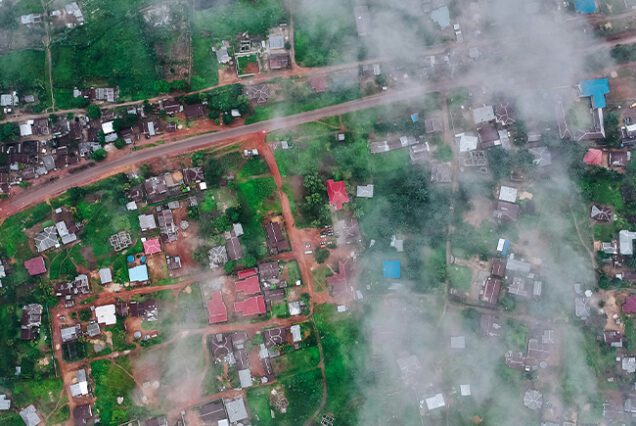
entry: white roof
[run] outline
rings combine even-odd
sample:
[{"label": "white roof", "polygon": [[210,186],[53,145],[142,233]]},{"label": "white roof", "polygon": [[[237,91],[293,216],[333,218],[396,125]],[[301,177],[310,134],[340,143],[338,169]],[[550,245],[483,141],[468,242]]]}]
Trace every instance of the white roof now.
[{"label": "white roof", "polygon": [[434,409],[441,408],[445,406],[445,403],[443,395],[440,392],[432,397],[425,399],[426,405],[429,411]]},{"label": "white roof", "polygon": [[5,394],[0,394],[0,410],[9,410],[11,406],[11,401],[8,399],[7,398]]},{"label": "white roof", "polygon": [[294,301],[288,303],[288,307],[290,315],[300,315],[302,311],[301,310],[300,301]]},{"label": "white roof", "polygon": [[470,396],[471,394],[471,389],[469,384],[465,384],[467,385],[460,385],[460,392],[461,396]]},{"label": "white roof", "polygon": [[112,274],[110,268],[103,268],[99,270],[99,272],[100,280],[101,284],[106,284],[112,282]]},{"label": "white roof", "polygon": [[32,134],[32,127],[31,122],[24,122],[26,123],[21,123],[19,126],[20,136],[31,136]]},{"label": "white roof", "polygon": [[142,231],[149,230],[157,228],[155,218],[153,214],[145,214],[143,215],[139,215],[139,219],[140,227]]},{"label": "white roof", "polygon": [[104,134],[114,133],[113,121],[108,121],[110,122],[106,122],[102,123],[102,130]]},{"label": "white roof", "polygon": [[224,401],[228,416],[229,421],[232,423],[238,422],[244,420],[248,418],[248,416],[243,398],[240,397],[232,400],[226,400]]},{"label": "white roof", "polygon": [[498,241],[497,247],[497,251],[499,252],[503,251],[506,241],[505,239],[500,238]]},{"label": "white roof", "polygon": [[479,124],[495,120],[494,110],[492,105],[486,105],[481,107],[475,108],[473,110],[473,119],[475,124]]},{"label": "white roof", "polygon": [[138,209],[137,205],[135,201],[132,201],[126,204],[127,211],[134,211]]},{"label": "white roof", "polygon": [[636,239],[636,232],[629,231],[625,230],[621,230],[619,233],[619,253],[622,255],[633,255],[633,240]]},{"label": "white roof", "polygon": [[115,305],[113,303],[109,305],[97,306],[95,309],[98,324],[111,325],[116,324]]},{"label": "white roof", "polygon": [[373,183],[368,185],[358,185],[357,187],[356,196],[362,198],[372,198],[374,194],[374,187]]},{"label": "white roof", "polygon": [[26,425],[27,426],[34,426],[39,425],[42,421],[38,415],[35,406],[32,404],[27,407],[21,411],[19,413]]},{"label": "white roof", "polygon": [[251,371],[248,369],[243,369],[238,371],[238,372],[240,383],[241,388],[246,388],[252,386],[252,380]]},{"label": "white roof", "polygon": [[461,153],[476,150],[478,145],[478,137],[473,135],[469,135],[464,133],[460,133],[462,134],[457,135],[459,142],[459,149]]},{"label": "white roof", "polygon": [[465,349],[466,345],[465,338],[465,336],[454,336],[450,338],[450,345],[452,349]]},{"label": "white roof", "polygon": [[88,395],[88,385],[86,381],[70,385],[70,390],[73,397],[83,396],[84,395]]},{"label": "white roof", "polygon": [[500,189],[499,198],[500,201],[503,201],[512,203],[516,203],[518,194],[518,190],[516,188],[505,186],[502,185]]},{"label": "white roof", "polygon": [[301,328],[300,325],[293,325],[290,327],[290,331],[292,335],[292,339],[294,343],[298,342],[302,340]]}]

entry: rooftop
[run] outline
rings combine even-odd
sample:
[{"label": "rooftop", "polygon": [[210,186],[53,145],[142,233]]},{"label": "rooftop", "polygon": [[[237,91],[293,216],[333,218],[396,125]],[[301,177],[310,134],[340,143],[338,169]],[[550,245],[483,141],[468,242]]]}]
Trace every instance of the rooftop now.
[{"label": "rooftop", "polygon": [[139,265],[128,269],[129,277],[130,282],[141,282],[149,280],[148,270],[146,265]]},{"label": "rooftop", "polygon": [[212,324],[226,322],[228,318],[227,312],[227,308],[222,298],[222,293],[219,291],[213,293],[207,305],[208,307],[208,315],[209,323]]},{"label": "rooftop", "polygon": [[385,260],[383,263],[383,272],[384,278],[393,279],[399,279],[401,276],[401,264],[399,260]]},{"label": "rooftop", "polygon": [[329,178],[326,182],[327,191],[329,199],[330,204],[337,210],[342,209],[344,203],[350,202],[348,196],[346,192],[344,181],[335,181]]},{"label": "rooftop", "polygon": [[[606,108],[606,100],[605,95],[610,92],[609,81],[607,78],[597,78],[599,79],[584,80],[580,82],[579,87],[580,95],[583,97],[591,97],[592,106],[595,108]],[[579,3],[591,3],[594,8],[593,12],[582,12],[585,13],[594,13],[596,7],[595,0],[577,0],[576,3],[578,8]]]}]

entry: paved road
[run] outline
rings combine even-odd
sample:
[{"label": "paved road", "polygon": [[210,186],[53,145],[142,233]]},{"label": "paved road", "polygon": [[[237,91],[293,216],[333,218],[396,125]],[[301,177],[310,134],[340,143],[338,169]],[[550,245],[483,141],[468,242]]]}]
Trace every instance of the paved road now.
[{"label": "paved road", "polygon": [[[351,112],[374,107],[389,103],[402,101],[423,95],[426,91],[425,86],[418,86],[407,89],[391,91],[344,103],[311,111],[274,119],[230,129],[211,134],[201,135],[159,146],[132,152],[124,157],[98,164],[91,168],[63,177],[51,183],[41,184],[0,203],[0,221],[28,207],[56,196],[72,187],[85,185],[123,171],[132,166],[144,163],[159,157],[168,157],[197,150],[217,144],[227,140],[234,140],[253,133],[261,132],[293,127],[301,124]],[[437,85],[434,90],[443,90],[442,85]]]}]

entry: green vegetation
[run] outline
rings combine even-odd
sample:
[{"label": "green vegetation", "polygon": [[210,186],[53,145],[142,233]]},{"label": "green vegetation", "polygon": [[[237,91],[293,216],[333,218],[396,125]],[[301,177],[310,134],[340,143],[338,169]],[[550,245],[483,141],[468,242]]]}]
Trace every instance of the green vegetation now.
[{"label": "green vegetation", "polygon": [[49,98],[47,88],[49,83],[46,81],[45,62],[45,55],[43,50],[23,50],[2,54],[0,56],[0,89],[9,90],[15,90],[19,92],[21,97],[23,93],[37,93],[41,104],[38,110],[42,110],[48,103]]},{"label": "green vegetation", "polygon": [[12,387],[13,406],[19,407],[23,408],[31,404],[35,405],[41,413],[53,413],[55,410],[54,416],[57,420],[56,423],[65,421],[69,419],[69,412],[66,397],[63,388],[63,382],[59,379],[47,379],[45,380],[33,380],[28,382],[17,382]]},{"label": "green vegetation", "polygon": [[249,65],[255,65],[258,69],[258,63],[257,56],[254,54],[245,56],[241,56],[237,58],[238,70],[238,74],[240,75],[247,74]]},{"label": "green vegetation", "polygon": [[626,63],[633,62],[636,58],[636,44],[629,44],[625,45],[621,44],[618,44],[612,48],[610,53],[613,59],[614,59],[619,63]]},{"label": "green vegetation", "polygon": [[449,279],[451,283],[455,288],[463,290],[469,290],[471,285],[472,279],[472,271],[469,267],[454,265],[452,265],[447,268]]},{"label": "green vegetation", "polygon": [[[116,361],[104,360],[95,361],[90,363],[91,375],[95,384],[95,388],[94,392],[97,399],[95,407],[101,419],[104,424],[120,424],[133,417],[141,410],[133,404],[131,392],[135,389],[135,383],[131,375],[130,359],[123,357],[119,357]],[[119,405],[116,398],[123,397],[123,402]]]},{"label": "green vegetation", "polygon": [[245,234],[242,238],[242,243],[249,255],[260,258],[266,255],[265,238],[265,232],[263,226],[264,218],[271,213],[280,213],[280,206],[275,191],[276,186],[272,177],[265,178],[257,178],[244,182],[239,183],[237,189],[240,201],[240,222],[243,226]]},{"label": "green vegetation", "polygon": [[316,2],[303,3],[303,7],[298,7],[294,16],[294,37],[296,60],[301,66],[312,67],[323,66],[355,59],[350,56],[355,55],[358,45],[355,20],[352,0],[335,2],[330,1],[328,5]]},{"label": "green vegetation", "polygon": [[0,142],[14,142],[18,140],[20,136],[19,126],[13,122],[8,123],[0,124]]},{"label": "green vegetation", "polygon": [[192,38],[192,67],[191,90],[201,90],[218,84],[218,63],[215,54],[211,49],[212,41],[211,37],[204,34],[200,34]]}]

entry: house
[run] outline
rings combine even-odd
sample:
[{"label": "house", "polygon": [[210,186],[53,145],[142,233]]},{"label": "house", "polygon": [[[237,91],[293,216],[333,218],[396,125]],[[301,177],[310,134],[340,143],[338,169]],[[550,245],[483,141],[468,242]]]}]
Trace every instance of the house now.
[{"label": "house", "polygon": [[117,321],[116,316],[116,309],[114,304],[108,304],[110,305],[95,306],[95,312],[98,324],[102,324],[107,326],[116,324]]},{"label": "house", "polygon": [[207,424],[220,426],[229,425],[229,423],[225,408],[222,400],[216,400],[206,404],[198,408],[200,421],[204,424],[209,425]]},{"label": "house", "polygon": [[439,393],[431,397],[425,399],[426,409],[429,411],[433,411],[433,410],[445,407],[446,404],[444,399],[443,394]]},{"label": "house", "polygon": [[38,334],[41,323],[43,310],[43,306],[39,304],[29,304],[22,307],[21,323],[20,338],[23,340],[33,340]]},{"label": "house", "polygon": [[303,338],[302,335],[302,331],[300,325],[296,324],[297,325],[292,325],[289,330],[292,336],[292,342],[295,343],[301,342]]},{"label": "house", "polygon": [[169,426],[168,419],[164,416],[158,416],[144,421],[144,426]]},{"label": "house", "polygon": [[443,132],[443,122],[440,116],[435,116],[433,117],[428,118],[424,120],[425,128],[425,132],[428,134],[436,133],[440,133]]},{"label": "house", "polygon": [[148,270],[146,265],[139,265],[128,269],[129,279],[130,283],[141,283],[145,282],[149,280]]},{"label": "house", "polygon": [[623,347],[623,337],[621,333],[617,331],[611,330],[605,330],[603,334],[603,341],[611,347],[615,347],[618,348]]},{"label": "house", "polygon": [[605,223],[610,223],[613,219],[613,211],[611,207],[597,204],[592,204],[590,211],[590,218],[598,222]]},{"label": "house", "polygon": [[494,124],[489,122],[481,126],[478,130],[479,149],[483,149],[482,150],[502,145],[502,140],[501,135]]},{"label": "house", "polygon": [[0,394],[0,411],[5,411],[10,410],[11,406],[11,400],[7,399],[7,398],[6,394]]},{"label": "house", "polygon": [[143,214],[138,216],[140,227],[142,232],[153,230],[157,228],[157,224],[156,224],[154,215],[152,214]]},{"label": "house", "polygon": [[490,271],[490,275],[493,277],[502,279],[505,278],[506,267],[506,263],[505,260],[497,258],[493,258],[492,261]]},{"label": "house", "polygon": [[74,223],[73,225],[72,223],[73,231],[70,230],[65,221],[59,221],[54,225],[61,239],[63,244],[66,245],[77,240],[77,237],[74,230],[78,230]]},{"label": "house", "polygon": [[596,0],[574,0],[574,4],[576,12],[583,14],[593,14],[597,12],[598,8]]},{"label": "house", "polygon": [[164,200],[167,196],[168,187],[165,181],[164,176],[154,176],[145,180],[143,186],[145,192],[148,200],[151,203],[157,203]]},{"label": "house", "polygon": [[[258,264],[258,273],[261,281],[266,288],[279,283],[280,281],[280,270],[279,265],[277,261],[272,261],[270,262],[264,262]],[[238,276],[242,279],[241,275]]]},{"label": "house", "polygon": [[77,276],[72,282],[62,283],[55,285],[55,295],[58,297],[66,297],[71,298],[74,296],[79,296],[83,295],[90,294],[91,291],[89,281],[87,275],[81,274]]},{"label": "house", "polygon": [[162,251],[161,246],[160,239],[158,238],[152,238],[154,239],[150,239],[143,241],[143,243],[144,253],[147,255],[151,255],[156,253],[160,253]]},{"label": "house", "polygon": [[229,421],[233,424],[240,422],[248,418],[248,416],[244,401],[242,397],[238,397],[238,398],[230,400],[224,400],[225,407],[227,411]]},{"label": "house", "polygon": [[383,274],[385,279],[399,279],[401,276],[401,265],[399,260],[384,260],[383,263]]},{"label": "house", "polygon": [[370,184],[366,185],[358,185],[357,188],[356,193],[356,197],[361,198],[373,198],[374,192],[374,186],[373,184]]},{"label": "house", "polygon": [[85,369],[80,369],[75,372],[75,377],[73,378],[73,382],[70,386],[70,391],[72,396],[75,397],[85,396],[89,394],[88,387],[87,377]]},{"label": "house", "polygon": [[496,305],[498,301],[499,296],[501,289],[501,279],[492,277],[487,278],[484,284],[483,292],[481,296],[481,300],[485,303],[489,305]]},{"label": "house", "polygon": [[246,278],[237,280],[235,283],[235,290],[239,296],[248,296],[261,293],[261,291],[259,283],[259,279],[257,275],[252,275]]},{"label": "house", "polygon": [[191,105],[186,105],[183,110],[187,121],[191,121],[199,119],[205,117],[205,112],[203,104],[193,104]]},{"label": "house", "polygon": [[207,304],[208,312],[208,316],[209,324],[215,324],[225,322],[227,322],[228,318],[227,308],[222,298],[222,293],[219,291],[215,291],[212,295],[210,299]]},{"label": "house", "polygon": [[604,166],[603,152],[601,149],[590,148],[586,153],[582,161],[587,165],[594,166]]},{"label": "house", "polygon": [[359,4],[359,5],[354,6],[354,14],[356,26],[357,33],[359,37],[363,37],[367,36],[369,32],[370,22],[370,12],[368,6]]},{"label": "house", "polygon": [[30,276],[35,276],[43,274],[47,272],[43,256],[39,256],[28,260],[24,262],[24,266],[27,270]]},{"label": "house", "polygon": [[73,410],[73,414],[74,424],[77,426],[94,424],[93,419],[93,415],[92,408],[90,404],[83,404],[81,405],[77,405]]},{"label": "house", "polygon": [[190,168],[184,168],[182,171],[184,183],[189,186],[189,185],[196,184],[200,182],[204,181],[204,173],[202,167],[192,167]]},{"label": "house", "polygon": [[251,297],[244,300],[235,302],[234,305],[234,309],[236,313],[242,316],[246,316],[261,315],[266,313],[266,307],[265,302],[263,296],[257,296]]},{"label": "house", "polygon": [[168,270],[171,271],[179,269],[182,267],[181,260],[180,256],[172,256],[166,255],[166,261]]},{"label": "house", "polygon": [[57,231],[55,226],[50,226],[45,228],[34,237],[35,246],[39,254],[52,248],[56,248],[61,247],[57,235]]},{"label": "house", "polygon": [[174,221],[174,217],[172,211],[169,209],[163,209],[157,213],[157,219],[162,239],[168,243],[176,241],[178,236],[177,231],[177,227]]},{"label": "house", "polygon": [[473,151],[477,149],[479,142],[479,140],[477,136],[472,135],[464,133],[456,135],[456,141],[458,144],[460,153],[463,153]]},{"label": "house", "polygon": [[231,58],[228,52],[228,48],[225,46],[224,46],[215,49],[217,50],[215,52],[217,60],[219,64],[226,64],[230,62]]},{"label": "house", "polygon": [[228,256],[226,247],[224,246],[217,246],[210,249],[208,253],[208,257],[210,266],[210,269],[215,269],[222,266],[228,262]]},{"label": "house", "polygon": [[19,412],[20,417],[22,418],[26,426],[36,426],[42,423],[42,421],[37,412],[36,407],[32,404]]},{"label": "house", "polygon": [[495,208],[493,212],[493,217],[497,220],[501,222],[513,222],[519,219],[521,209],[519,205],[503,201],[497,201]]},{"label": "house", "polygon": [[518,195],[518,190],[515,188],[507,186],[502,185],[500,188],[498,200],[506,202],[511,203],[516,203]]},{"label": "house", "polygon": [[101,333],[101,329],[99,325],[96,321],[90,321],[87,326],[86,331],[86,335],[89,337],[93,337],[97,336]]},{"label": "house", "polygon": [[631,295],[627,297],[626,298],[622,306],[622,309],[623,313],[628,314],[635,314],[636,312],[636,295]]},{"label": "house", "polygon": [[344,261],[340,260],[337,273],[327,278],[327,283],[330,288],[330,293],[333,295],[344,295],[350,293],[351,291],[349,279],[352,274],[352,262],[348,259]]},{"label": "house", "polygon": [[327,91],[328,89],[328,83],[327,78],[323,75],[319,75],[321,76],[315,76],[309,79],[309,84],[312,90],[316,93],[323,93]]},{"label": "house", "polygon": [[289,53],[285,52],[276,53],[270,54],[268,61],[270,70],[277,70],[286,69],[290,67],[290,58]]},{"label": "house", "polygon": [[269,221],[265,223],[266,236],[266,240],[267,244],[270,254],[275,255],[282,252],[290,250],[290,246],[289,242],[286,237],[283,233],[283,228],[280,222]]},{"label": "house", "polygon": [[60,329],[61,338],[63,343],[72,342],[77,340],[81,334],[81,326],[78,324],[72,326],[66,327]]},{"label": "house", "polygon": [[156,321],[158,318],[158,308],[157,304],[155,300],[147,300],[142,302],[136,301],[131,301],[128,305],[128,311],[131,316],[137,318],[141,318],[146,321]]},{"label": "house", "polygon": [[348,195],[347,195],[344,181],[335,181],[331,179],[326,181],[326,185],[329,202],[336,210],[341,210],[344,203],[348,203],[349,201]]},{"label": "house", "polygon": [[244,389],[247,388],[251,387],[253,384],[252,379],[251,372],[249,368],[246,368],[238,370],[238,372],[240,387]]},{"label": "house", "polygon": [[237,236],[232,236],[226,240],[225,250],[226,248],[227,257],[231,260],[237,260],[242,258],[243,256],[242,248],[239,240]]},{"label": "house", "polygon": [[180,103],[173,99],[167,99],[165,100],[161,100],[159,103],[159,107],[161,111],[166,111],[164,112],[168,115],[173,115],[175,114],[183,111],[183,107]]},{"label": "house", "polygon": [[491,105],[485,105],[480,107],[472,109],[473,119],[474,123],[477,125],[490,122],[495,120],[496,118],[493,106]]},{"label": "house", "polygon": [[629,231],[625,230],[621,230],[619,233],[619,251],[620,255],[627,256],[632,256],[634,253],[634,245],[633,243],[636,238],[636,232]]},{"label": "house", "polygon": [[107,267],[99,270],[100,283],[103,285],[107,284],[112,282],[112,275],[111,271],[109,267]]}]

